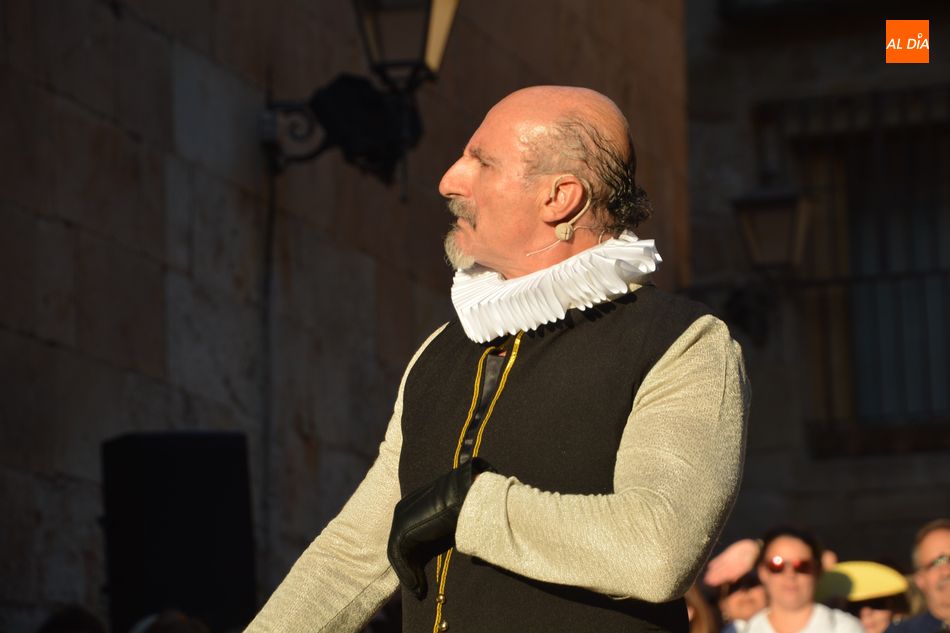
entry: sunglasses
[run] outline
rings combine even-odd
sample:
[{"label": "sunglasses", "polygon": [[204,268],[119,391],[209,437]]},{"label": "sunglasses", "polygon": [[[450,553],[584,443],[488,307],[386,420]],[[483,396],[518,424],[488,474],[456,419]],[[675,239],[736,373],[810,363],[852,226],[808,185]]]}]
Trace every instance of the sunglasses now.
[{"label": "sunglasses", "polygon": [[810,559],[800,560],[787,560],[780,556],[775,556],[765,561],[764,565],[771,573],[776,574],[782,573],[787,566],[790,566],[793,571],[800,574],[811,574],[815,572],[816,568],[815,561]]}]

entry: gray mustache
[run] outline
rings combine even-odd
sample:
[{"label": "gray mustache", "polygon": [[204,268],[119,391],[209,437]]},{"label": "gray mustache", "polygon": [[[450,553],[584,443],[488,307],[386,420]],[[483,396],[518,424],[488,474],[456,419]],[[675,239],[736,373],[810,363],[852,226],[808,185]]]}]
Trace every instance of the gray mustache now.
[{"label": "gray mustache", "polygon": [[457,198],[453,198],[447,202],[447,206],[450,212],[456,217],[464,219],[471,223],[474,223],[475,215],[469,203]]}]

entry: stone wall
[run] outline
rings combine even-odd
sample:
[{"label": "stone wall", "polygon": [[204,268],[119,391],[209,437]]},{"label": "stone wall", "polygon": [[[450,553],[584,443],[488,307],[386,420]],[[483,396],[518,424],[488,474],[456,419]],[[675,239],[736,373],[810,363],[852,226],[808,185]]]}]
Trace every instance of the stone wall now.
[{"label": "stone wall", "polygon": [[[692,292],[721,309],[730,292],[754,280],[733,214],[731,201],[758,185],[752,112],[756,104],[779,100],[855,94],[928,86],[946,81],[947,49],[936,43],[950,40],[945,10],[919,2],[900,14],[886,13],[874,2],[801,15],[787,2],[788,13],[747,19],[724,19],[716,4],[698,0],[685,3],[688,36],[690,181],[694,281]],[[723,540],[757,535],[774,524],[787,521],[810,526],[844,558],[882,557],[909,565],[909,547],[916,529],[932,517],[947,516],[950,505],[950,461],[946,452],[815,459],[806,440],[804,384],[814,370],[803,356],[806,326],[793,294],[778,284],[772,284],[774,306],[763,311],[770,336],[761,346],[739,328],[732,328],[743,340],[754,392],[746,469],[742,492]],[[885,65],[884,60],[884,20],[910,17],[931,19],[931,63],[927,65]],[[769,9],[782,9],[777,1]]]},{"label": "stone wall", "polygon": [[[31,631],[55,606],[77,602],[107,616],[99,452],[102,441],[131,431],[238,430],[249,438],[260,597],[266,597],[302,549],[342,505],[373,459],[405,361],[429,331],[449,316],[449,271],[442,262],[441,237],[449,222],[435,186],[489,106],[518,86],[540,83],[584,84],[611,95],[632,121],[639,150],[641,181],[654,200],[658,215],[642,232],[657,239],[666,262],[658,282],[672,289],[688,280],[685,52],[681,2],[462,1],[438,84],[424,86],[418,96],[426,134],[409,159],[409,200],[346,164],[336,151],[288,170],[274,185],[273,285],[265,296],[269,182],[255,127],[269,91],[276,98],[303,98],[341,72],[367,72],[349,3],[290,0],[7,0],[0,4],[0,439],[0,630]],[[272,317],[264,326],[265,301]]]}]

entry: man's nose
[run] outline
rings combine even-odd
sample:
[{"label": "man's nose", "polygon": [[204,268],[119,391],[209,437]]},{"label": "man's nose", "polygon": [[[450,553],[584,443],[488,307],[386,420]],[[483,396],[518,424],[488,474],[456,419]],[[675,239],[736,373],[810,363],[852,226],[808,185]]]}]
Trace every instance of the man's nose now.
[{"label": "man's nose", "polygon": [[467,196],[467,188],[466,168],[463,162],[463,158],[459,158],[443,175],[439,184],[439,192],[443,197],[462,196]]}]

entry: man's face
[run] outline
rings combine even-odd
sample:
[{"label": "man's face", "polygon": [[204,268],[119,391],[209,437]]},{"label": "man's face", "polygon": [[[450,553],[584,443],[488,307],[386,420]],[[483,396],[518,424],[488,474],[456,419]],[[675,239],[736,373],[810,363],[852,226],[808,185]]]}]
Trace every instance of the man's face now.
[{"label": "man's face", "polygon": [[921,542],[917,549],[915,562],[918,570],[915,574],[915,581],[925,598],[929,611],[938,618],[944,620],[950,620],[950,560],[945,557],[950,554],[950,530],[939,529],[929,533]]},{"label": "man's face", "polygon": [[446,253],[453,267],[466,268],[476,262],[509,277],[525,273],[520,268],[531,238],[539,225],[539,209],[544,200],[543,186],[525,176],[524,149],[519,140],[524,126],[522,112],[503,101],[492,109],[470,140],[461,156],[443,175],[439,188],[440,193],[449,199],[449,209],[458,219],[446,239]]}]

